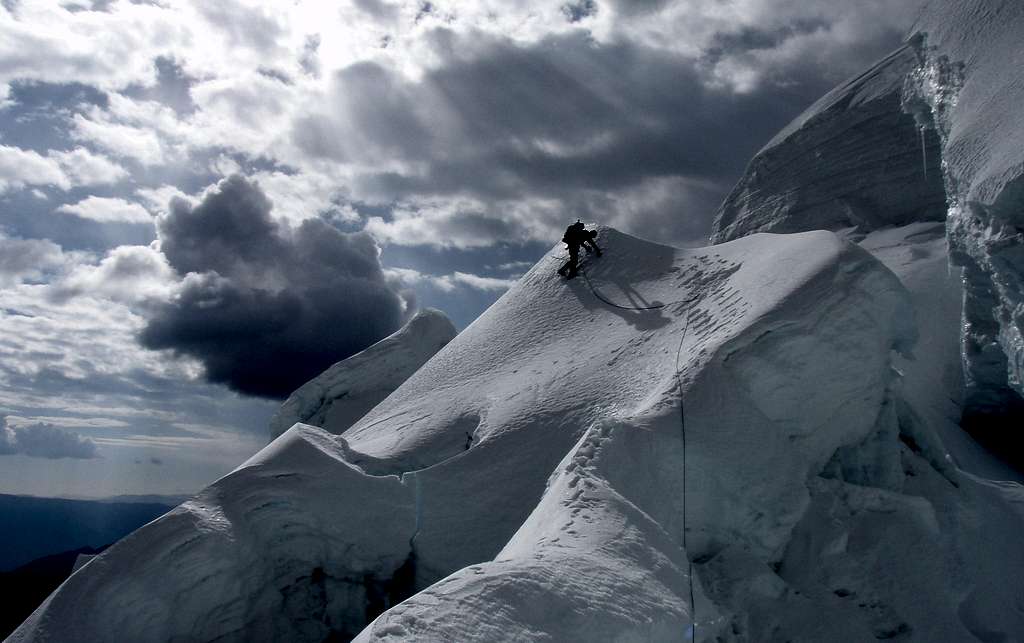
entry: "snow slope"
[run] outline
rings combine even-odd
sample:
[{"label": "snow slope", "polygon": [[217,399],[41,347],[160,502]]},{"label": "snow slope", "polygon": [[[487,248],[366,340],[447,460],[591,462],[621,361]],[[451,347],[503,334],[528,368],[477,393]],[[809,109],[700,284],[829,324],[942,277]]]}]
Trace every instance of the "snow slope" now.
[{"label": "snow slope", "polygon": [[357,636],[357,640],[484,641],[873,640],[1016,640],[1024,629],[1019,578],[1024,556],[1014,536],[1024,525],[1020,490],[965,475],[938,457],[928,426],[900,419],[900,379],[893,368],[894,348],[908,354],[914,334],[911,301],[896,277],[862,249],[827,232],[751,236],[712,248],[677,250],[604,229],[599,244],[608,251],[573,282],[555,276],[559,250],[553,250],[490,309],[342,436],[298,423],[236,470],[170,514],[136,532],[79,570],[12,635],[12,640],[311,640]]},{"label": "snow slope", "polygon": [[424,309],[419,312],[402,328],[363,351],[333,365],[292,393],[272,418],[270,424],[271,441],[296,423],[305,423],[320,427],[334,434],[342,433],[393,391],[457,334],[456,329],[443,312],[435,309]]}]

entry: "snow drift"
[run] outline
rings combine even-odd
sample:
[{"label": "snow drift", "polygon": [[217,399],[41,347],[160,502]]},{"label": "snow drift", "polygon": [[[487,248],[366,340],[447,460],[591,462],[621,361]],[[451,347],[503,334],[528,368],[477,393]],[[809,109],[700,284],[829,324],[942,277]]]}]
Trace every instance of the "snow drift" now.
[{"label": "snow drift", "polygon": [[139,530],[79,570],[12,635],[12,640],[314,640],[356,636],[358,640],[722,640],[911,638],[955,641],[1024,630],[1016,605],[1024,596],[1007,575],[1020,568],[1022,553],[1010,536],[1022,528],[1018,492],[963,475],[942,458],[933,435],[901,418],[893,349],[908,352],[914,334],[910,300],[899,280],[868,253],[828,232],[748,237],[712,248],[676,250],[605,229],[599,242],[608,252],[568,283],[553,273],[560,259],[553,250],[497,303],[342,436],[298,423],[246,463],[167,516]]},{"label": "snow drift", "polygon": [[271,420],[269,433],[272,441],[294,424],[300,422],[320,427],[334,434],[342,433],[392,392],[457,334],[455,327],[441,311],[433,309],[420,310],[403,328],[361,352],[338,362],[291,394]]}]

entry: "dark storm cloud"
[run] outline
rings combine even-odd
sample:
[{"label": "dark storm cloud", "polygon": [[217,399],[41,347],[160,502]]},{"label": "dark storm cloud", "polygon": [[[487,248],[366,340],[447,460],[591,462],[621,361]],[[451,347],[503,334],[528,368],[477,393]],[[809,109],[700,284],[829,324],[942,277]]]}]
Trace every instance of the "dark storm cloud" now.
[{"label": "dark storm cloud", "polygon": [[159,220],[158,231],[162,250],[171,265],[180,273],[215,271],[226,277],[248,266],[269,268],[284,252],[288,242],[283,238],[281,226],[271,218],[272,204],[261,190],[240,176],[236,175],[225,180],[196,207],[181,199],[171,201],[169,215]]},{"label": "dark storm cloud", "polygon": [[669,52],[626,42],[599,45],[582,33],[550,37],[528,47],[501,40],[466,44],[441,29],[432,35],[444,61],[415,82],[374,63],[360,63],[336,74],[334,97],[342,115],[312,116],[296,124],[295,139],[308,153],[344,161],[363,161],[367,166],[397,160],[416,162],[416,172],[388,171],[364,175],[361,185],[368,193],[400,199],[468,194],[493,204],[529,196],[556,200],[566,205],[596,204],[595,192],[607,194],[636,187],[652,179],[678,177],[700,182],[706,187],[689,193],[687,218],[671,207],[661,215],[678,236],[707,226],[716,206],[750,158],[780,127],[829,88],[831,81],[811,73],[741,94],[709,82],[700,65]]},{"label": "dark storm cloud", "polygon": [[163,251],[173,269],[186,276],[177,298],[156,308],[139,338],[145,347],[170,350],[202,360],[209,381],[223,383],[240,392],[264,397],[283,397],[334,362],[354,354],[400,327],[409,305],[384,277],[375,240],[366,233],[342,233],[320,219],[306,220],[294,229],[271,218],[271,204],[258,186],[239,176],[227,178],[196,207],[177,199],[158,226]]},{"label": "dark storm cloud", "polygon": [[98,457],[96,445],[93,441],[76,433],[59,429],[49,424],[38,424],[16,427],[8,426],[6,418],[0,416],[0,455],[24,455],[30,457],[52,459],[68,458],[89,459]]},{"label": "dark storm cloud", "polygon": [[714,36],[711,44],[706,51],[706,55],[712,59],[718,59],[725,55],[734,55],[741,52],[764,50],[776,48],[786,40],[796,36],[809,34],[829,28],[828,22],[819,18],[802,20],[771,30],[757,29],[750,26],[733,33],[719,33]]},{"label": "dark storm cloud", "polygon": [[670,0],[612,0],[611,4],[615,7],[616,12],[622,15],[631,16],[653,13],[662,9],[668,4]]}]

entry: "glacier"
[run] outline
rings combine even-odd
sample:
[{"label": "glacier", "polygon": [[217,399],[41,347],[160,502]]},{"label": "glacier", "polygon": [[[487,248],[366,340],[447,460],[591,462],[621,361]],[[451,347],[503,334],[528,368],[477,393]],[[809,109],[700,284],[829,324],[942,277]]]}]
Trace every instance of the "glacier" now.
[{"label": "glacier", "polygon": [[908,114],[903,101],[905,79],[922,65],[915,48],[907,43],[867,71],[837,86],[789,124],[760,150],[716,214],[711,241],[724,242],[754,232],[796,232],[817,229],[842,229],[856,226],[861,232],[930,220],[941,221],[946,217],[946,197],[940,164],[939,138],[931,125],[930,111],[922,108]]},{"label": "glacier", "polygon": [[336,363],[292,393],[270,420],[269,430],[271,442],[296,423],[310,424],[325,429],[334,434],[342,433],[390,394],[457,334],[455,327],[442,311],[427,308],[419,311],[399,330],[357,354]]},{"label": "glacier", "polygon": [[1024,496],[1016,485],[995,483],[955,466],[939,434],[904,408],[899,361],[914,357],[914,297],[896,275],[864,248],[828,231],[783,235],[758,233],[708,248],[679,250],[601,228],[599,244],[608,251],[568,283],[553,273],[565,252],[555,247],[501,299],[342,435],[298,422],[246,463],[167,515],[140,529],[79,569],[11,636],[12,641],[340,640],[538,640],[635,641],[861,640],[907,636],[915,640],[997,640],[992,636],[1024,631],[1018,576],[1024,557],[1014,535],[1024,527]]},{"label": "glacier", "polygon": [[1020,39],[1024,29],[1024,4],[1010,0],[938,0],[927,6],[916,26],[923,65],[910,87],[931,107],[942,142],[942,162],[950,202],[947,223],[952,260],[964,267],[963,349],[966,381],[965,424],[983,439],[1023,463],[1020,417],[1024,416],[1024,256],[1024,82],[1018,73],[1024,54]]},{"label": "glacier", "polygon": [[554,247],[483,315],[457,336],[433,313],[295,391],[272,422],[272,442],[230,474],[83,565],[11,636],[10,641],[251,641],[866,641],[1024,641],[1024,477],[1011,464],[1019,428],[1024,308],[1021,207],[1024,5],[1008,0],[931,0],[901,48],[819,100],[763,147],[718,212],[710,247],[678,249],[599,227],[603,257],[588,260],[579,278],[566,282],[554,273],[565,251]]},{"label": "glacier", "polygon": [[1024,439],[1019,430],[1024,414],[1024,184],[1024,81],[1013,70],[1021,68],[1024,5],[1014,0],[933,0],[926,4],[905,45],[864,73],[837,87],[787,126],[757,154],[717,214],[712,239],[718,243],[755,232],[789,232],[819,228],[837,230],[855,228],[859,233],[934,220],[946,222],[949,260],[964,269],[961,347],[964,374],[961,424],[991,448],[1019,466],[1024,462]]}]

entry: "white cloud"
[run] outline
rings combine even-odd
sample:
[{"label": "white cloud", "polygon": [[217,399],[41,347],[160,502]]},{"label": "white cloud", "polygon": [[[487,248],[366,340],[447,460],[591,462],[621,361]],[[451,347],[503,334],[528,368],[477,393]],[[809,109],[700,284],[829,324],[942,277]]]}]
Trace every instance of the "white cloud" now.
[{"label": "white cloud", "polygon": [[65,431],[48,424],[38,424],[27,426],[9,426],[4,417],[0,417],[0,456],[9,455],[22,455],[30,457],[52,459],[68,458],[89,459],[98,457],[96,445],[92,440],[70,431]]},{"label": "white cloud", "polygon": [[131,425],[123,420],[104,417],[89,417],[55,416],[38,415],[29,417],[14,415],[7,415],[6,418],[8,427],[24,427],[39,424],[46,424],[55,426],[59,428],[82,429],[117,429],[126,428]]},{"label": "white cloud", "polygon": [[83,295],[106,298],[123,303],[140,303],[155,299],[165,299],[170,296],[177,281],[176,275],[162,254],[150,246],[121,246],[112,250],[97,264],[84,263],[76,265],[65,277],[53,284],[53,296],[58,299]]},{"label": "white cloud", "polygon": [[[347,195],[337,179],[329,174],[317,171],[294,172],[270,171],[258,171],[247,174],[249,179],[256,182],[273,204],[272,215],[293,225],[307,219],[325,215],[340,221],[350,223],[359,221],[359,214],[350,204],[344,202]],[[194,205],[207,194],[216,190],[218,182],[213,182],[195,195],[186,194],[176,187],[166,184],[157,188],[141,188],[136,190],[135,194],[153,215],[167,214],[171,199],[180,198]],[[222,155],[212,160],[213,168],[218,174],[227,175],[235,173],[240,169],[238,163],[230,158]]]},{"label": "white cloud", "polygon": [[155,165],[163,163],[169,158],[159,137],[154,131],[146,128],[130,126],[112,122],[103,113],[95,113],[92,119],[75,113],[71,135],[80,140],[88,141],[118,156],[133,159],[145,165]]},{"label": "white cloud", "polygon": [[128,175],[126,170],[102,156],[94,154],[83,148],[78,148],[67,151],[51,150],[44,156],[35,151],[11,146],[0,145],[0,193],[13,189],[21,189],[27,186],[52,186],[66,191],[72,187],[113,183]]},{"label": "white cloud", "polygon": [[80,82],[106,87],[122,87],[135,82],[151,82],[153,75],[151,59],[138,54],[151,48],[160,26],[157,21],[162,12],[150,6],[131,6],[126,3],[115,4],[112,12],[71,12],[48,0],[24,0],[15,4],[12,11],[0,10],[0,58],[6,62],[0,75],[0,83],[26,78],[55,83]]},{"label": "white cloud", "polygon": [[413,269],[403,268],[390,268],[385,271],[388,277],[407,287],[424,284],[434,287],[444,292],[450,293],[461,287],[484,291],[501,291],[506,290],[516,283],[517,279],[505,279],[479,276],[474,274],[457,271],[447,275],[431,275]]},{"label": "white cloud", "polygon": [[65,190],[72,187],[72,183],[55,159],[45,157],[32,150],[26,150],[16,147],[0,145],[0,193],[13,189],[20,189],[28,185],[55,186]]},{"label": "white cloud", "polygon": [[390,221],[380,217],[369,217],[364,228],[382,242],[398,245],[432,245],[440,247],[472,248],[490,246],[498,239],[520,241],[530,236],[530,226],[518,221],[507,212],[502,217],[486,214],[491,209],[484,203],[473,199],[457,198],[449,200],[400,205],[392,210]]},{"label": "white cloud", "polygon": [[149,212],[142,205],[119,198],[90,196],[74,204],[66,204],[59,207],[58,211],[100,222],[152,223],[153,219]]},{"label": "white cloud", "polygon": [[79,186],[115,183],[129,174],[122,166],[112,162],[104,156],[95,154],[84,148],[79,147],[68,151],[49,151],[48,157],[56,160],[66,174],[74,184]]},{"label": "white cloud", "polygon": [[314,217],[322,213],[332,213],[341,220],[350,222],[359,220],[358,214],[349,206],[335,203],[341,192],[336,181],[328,175],[317,172],[286,173],[276,171],[255,173],[250,176],[256,181],[273,203],[273,216],[295,223]]},{"label": "white cloud", "polygon": [[5,373],[32,376],[48,371],[59,373],[62,377],[74,380],[86,378],[97,372],[125,372],[133,368],[162,370],[174,368],[172,361],[161,367],[155,355],[138,347],[134,336],[144,321],[127,306],[104,299],[83,296],[64,302],[53,301],[50,297],[51,285],[21,285],[0,290],[0,323],[9,342],[0,346],[0,381]]},{"label": "white cloud", "polygon": [[59,245],[47,240],[9,238],[0,234],[0,288],[19,284],[25,281],[38,279],[48,272],[56,270],[63,266],[65,257]]},{"label": "white cloud", "polygon": [[474,289],[486,291],[501,291],[506,290],[515,284],[517,280],[513,279],[505,279],[486,277],[473,274],[456,271],[449,277],[453,282],[466,285]]},{"label": "white cloud", "polygon": [[156,188],[138,188],[135,193],[143,202],[145,206],[154,216],[159,215],[166,214],[169,210],[170,201],[175,198],[179,198],[194,204],[195,200],[175,186],[167,185],[163,185]]},{"label": "white cloud", "polygon": [[495,267],[498,271],[520,271],[529,268],[534,264],[530,261],[514,261],[501,264]]},{"label": "white cloud", "polygon": [[224,154],[222,154],[211,161],[210,166],[211,172],[216,173],[219,177],[223,178],[241,172],[241,167],[238,162]]},{"label": "white cloud", "polygon": [[596,38],[603,43],[623,38],[697,59],[710,47],[718,47],[721,57],[710,64],[710,79],[736,91],[747,92],[763,82],[777,78],[793,66],[817,65],[835,77],[836,82],[874,61],[858,57],[857,47],[890,37],[893,31],[909,28],[923,0],[859,0],[855,2],[837,2],[829,0],[694,0],[686,3],[666,2],[653,11],[638,10],[645,4],[616,0],[601,7],[611,11],[599,11],[594,31]]}]

